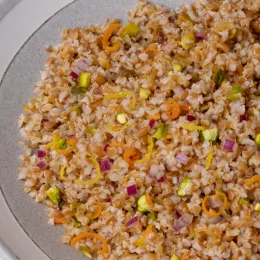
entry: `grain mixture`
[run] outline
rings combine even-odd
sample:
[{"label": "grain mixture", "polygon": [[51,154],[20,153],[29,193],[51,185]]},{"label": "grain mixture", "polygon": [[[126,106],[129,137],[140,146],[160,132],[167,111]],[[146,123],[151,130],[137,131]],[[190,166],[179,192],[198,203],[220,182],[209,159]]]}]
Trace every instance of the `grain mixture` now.
[{"label": "grain mixture", "polygon": [[50,224],[64,224],[66,232],[61,241],[74,247],[90,258],[97,259],[156,259],[160,260],[211,259],[260,259],[260,97],[260,29],[259,0],[201,0],[173,11],[166,8],[149,4],[144,0],[139,0],[135,10],[128,13],[128,23],[124,25],[117,20],[108,20],[104,25],[62,30],[62,44],[46,48],[50,54],[34,90],[36,94],[24,108],[26,112],[20,116],[20,130],[27,153],[21,156],[23,165],[19,172],[19,179],[25,179],[24,189],[31,197],[47,206]]}]

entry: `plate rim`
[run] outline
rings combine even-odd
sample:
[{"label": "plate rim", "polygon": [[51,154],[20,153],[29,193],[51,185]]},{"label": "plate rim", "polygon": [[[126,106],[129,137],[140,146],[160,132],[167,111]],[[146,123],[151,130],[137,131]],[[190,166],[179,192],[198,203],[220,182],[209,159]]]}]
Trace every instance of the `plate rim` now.
[{"label": "plate rim", "polygon": [[[13,60],[23,46],[50,18],[73,2],[75,0],[44,0],[40,1],[30,0],[21,1],[8,13],[4,17],[0,22],[0,32],[2,36],[0,44],[0,55],[1,59],[0,68],[0,86],[7,71]],[[1,210],[0,219],[0,238],[3,242],[0,243],[0,259],[5,260],[13,260],[17,259],[26,260],[34,259],[41,260],[51,260],[30,237],[22,227],[19,222],[12,213],[4,196],[0,185],[0,206]],[[26,245],[26,250],[24,250],[24,245]],[[4,51],[8,48],[8,52]],[[31,21],[35,21],[32,24]]]}]

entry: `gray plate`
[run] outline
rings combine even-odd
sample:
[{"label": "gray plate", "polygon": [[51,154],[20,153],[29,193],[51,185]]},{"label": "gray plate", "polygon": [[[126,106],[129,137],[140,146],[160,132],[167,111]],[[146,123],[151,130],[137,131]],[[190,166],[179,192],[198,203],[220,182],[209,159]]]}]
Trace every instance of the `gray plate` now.
[{"label": "gray plate", "polygon": [[[43,206],[38,205],[23,192],[23,183],[17,181],[17,169],[19,166],[18,156],[21,151],[18,144],[19,138],[17,123],[18,116],[22,113],[22,108],[32,94],[32,89],[36,81],[39,80],[39,72],[43,66],[46,56],[44,48],[47,45],[57,44],[60,40],[60,33],[63,27],[77,27],[100,23],[104,23],[107,17],[116,17],[124,21],[127,16],[127,11],[134,8],[136,1],[130,0],[78,0],[63,9],[51,18],[36,31],[19,51],[7,70],[0,85],[0,174],[0,186],[6,201],[17,221],[39,248],[53,260],[87,259],[72,248],[61,244],[59,240],[64,231],[63,227],[52,227],[47,224],[47,215]],[[162,3],[172,8],[177,6],[185,1],[179,0],[170,0],[158,1],[154,0],[150,2]],[[28,260],[38,260],[36,259],[25,259]]]}]

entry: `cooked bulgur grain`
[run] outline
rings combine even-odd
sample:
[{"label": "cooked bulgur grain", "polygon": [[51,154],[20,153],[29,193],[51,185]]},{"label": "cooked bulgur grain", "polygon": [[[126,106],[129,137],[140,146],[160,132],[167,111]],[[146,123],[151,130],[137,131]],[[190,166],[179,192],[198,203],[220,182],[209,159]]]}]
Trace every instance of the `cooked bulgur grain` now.
[{"label": "cooked bulgur grain", "polygon": [[20,116],[20,130],[26,150],[26,154],[20,157],[23,163],[18,179],[25,179],[24,190],[35,200],[48,206],[50,224],[63,224],[67,231],[60,241],[74,246],[84,254],[95,259],[159,259],[211,259],[260,260],[260,215],[259,211],[260,191],[260,143],[258,139],[260,132],[260,28],[260,0],[199,0],[190,5],[185,5],[174,11],[139,0],[135,10],[128,12],[129,23],[123,26],[115,18],[102,25],[62,30],[62,43],[46,48],[50,55],[34,90],[36,94],[24,108],[26,112]]}]

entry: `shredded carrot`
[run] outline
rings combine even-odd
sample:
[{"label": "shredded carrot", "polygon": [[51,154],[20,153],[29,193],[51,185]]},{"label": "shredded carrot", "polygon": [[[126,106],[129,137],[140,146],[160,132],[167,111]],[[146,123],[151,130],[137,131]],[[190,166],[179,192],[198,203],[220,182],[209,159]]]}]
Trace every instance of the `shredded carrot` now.
[{"label": "shredded carrot", "polygon": [[145,238],[147,237],[152,230],[154,224],[149,224],[143,235]]},{"label": "shredded carrot", "polygon": [[26,112],[31,111],[31,109],[28,105],[24,105],[24,107],[23,107],[25,111],[28,111]]},{"label": "shredded carrot", "polygon": [[109,109],[114,110],[118,112],[122,110],[120,107],[121,106],[109,106]]},{"label": "shredded carrot", "polygon": [[37,112],[37,109],[33,107],[33,108],[28,107],[30,106],[25,105],[24,108],[25,111],[35,113]]},{"label": "shredded carrot", "polygon": [[169,134],[168,134],[164,137],[168,140],[173,140],[173,135]]},{"label": "shredded carrot", "polygon": [[131,96],[132,97],[132,101],[130,105],[129,106],[130,110],[131,109],[135,108],[136,104],[136,99],[135,95],[132,91],[128,90],[129,91],[121,91],[117,93],[110,93],[105,95],[104,98],[108,100],[114,99],[123,98],[127,96]]},{"label": "shredded carrot", "polygon": [[124,184],[129,180],[127,178],[123,178],[122,181],[123,185]]},{"label": "shredded carrot", "polygon": [[255,175],[245,181],[247,187],[250,188],[251,188],[254,183],[260,181],[260,175]]},{"label": "shredded carrot", "polygon": [[197,233],[202,233],[202,232],[212,236],[214,239],[215,241],[216,237],[216,236],[212,230],[213,229],[203,228],[195,228],[194,232],[195,231]]},{"label": "shredded carrot", "polygon": [[54,218],[54,224],[65,224],[66,222],[66,218],[64,217],[60,218]]},{"label": "shredded carrot", "polygon": [[150,120],[155,119],[156,120],[160,119],[160,113],[157,113],[153,115],[148,115],[146,118]]},{"label": "shredded carrot", "polygon": [[145,231],[144,232],[141,238],[137,239],[134,243],[135,246],[141,246],[145,243],[148,236],[152,231],[153,225],[154,224],[149,224]]},{"label": "shredded carrot", "polygon": [[26,105],[23,106],[25,107],[23,107],[25,111],[31,111],[30,107]]},{"label": "shredded carrot", "polygon": [[101,75],[97,75],[96,79],[95,79],[98,85],[100,86],[105,84],[107,80],[106,79],[106,78]]},{"label": "shredded carrot", "polygon": [[90,207],[96,205],[97,205],[97,209],[95,211],[88,214],[87,213],[87,217],[91,220],[98,218],[101,214],[102,212],[102,206],[100,202],[99,201],[95,201],[88,206]]},{"label": "shredded carrot", "polygon": [[108,245],[106,240],[101,236],[95,233],[89,232],[83,232],[85,233],[81,233],[73,238],[70,243],[72,245],[70,246],[75,246],[78,241],[88,238],[94,238],[102,242],[103,245],[102,250],[98,251],[98,255],[103,255],[108,252]]},{"label": "shredded carrot", "polygon": [[214,217],[218,216],[222,214],[224,210],[228,208],[228,202],[227,197],[224,193],[220,192],[219,192],[215,195],[213,195],[214,199],[218,199],[219,198],[223,200],[223,205],[222,205],[220,210],[218,211],[217,212],[212,209],[208,210],[207,208],[208,200],[211,199],[212,196],[210,195],[205,196],[202,202],[202,209],[205,214],[210,217]]},{"label": "shredded carrot", "polygon": [[179,103],[173,100],[168,100],[164,103],[165,105],[167,110],[166,113],[167,116],[172,119],[175,119],[179,117],[181,111]]},{"label": "shredded carrot", "polygon": [[66,168],[68,167],[68,165],[64,165],[64,167],[63,165],[60,171],[60,179],[62,180],[66,180],[64,181],[70,180],[68,178],[64,177]]},{"label": "shredded carrot", "polygon": [[93,179],[85,181],[85,180],[78,179],[74,182],[77,184],[84,185],[92,185],[98,182],[101,178],[102,177],[100,167],[98,162],[94,156],[93,154],[87,152],[87,157],[88,155],[91,159],[96,169],[96,177]]},{"label": "shredded carrot", "polygon": [[113,141],[111,144],[111,146],[118,147],[124,147],[125,143],[123,140],[121,142]]},{"label": "shredded carrot", "polygon": [[59,139],[60,139],[58,135],[54,134],[52,137],[52,141],[46,145],[45,146],[46,149],[50,149],[49,148],[56,150],[54,149],[58,149],[58,145]]},{"label": "shredded carrot", "polygon": [[147,203],[151,206],[154,206],[154,203],[152,197],[148,194],[146,194],[146,199]]},{"label": "shredded carrot", "polygon": [[124,147],[123,158],[131,167],[134,163],[134,162],[140,158],[140,151],[138,149],[130,147],[126,147],[125,149]]},{"label": "shredded carrot", "polygon": [[189,252],[185,252],[181,257],[180,260],[186,260],[190,259],[190,253]]},{"label": "shredded carrot", "polygon": [[70,138],[70,140],[69,138],[67,142],[70,146],[70,148],[65,150],[57,149],[57,151],[56,149],[57,153],[65,155],[68,155],[69,154],[75,149],[76,145],[77,142],[75,138]]},{"label": "shredded carrot", "polygon": [[66,223],[66,219],[64,215],[59,211],[56,211],[55,214],[56,214],[53,219],[54,219],[54,224],[64,224]]},{"label": "shredded carrot", "polygon": [[71,138],[67,140],[67,144],[71,146],[67,149],[63,150],[59,148],[59,143],[60,137],[58,135],[54,134],[52,137],[52,141],[44,147],[47,149],[52,148],[50,149],[56,150],[56,152],[60,154],[67,155],[69,154],[75,149],[77,141],[75,138]]},{"label": "shredded carrot", "polygon": [[206,163],[206,166],[205,167],[207,171],[210,167],[212,162],[213,156],[213,152],[212,151],[208,153],[210,154],[207,155]]},{"label": "shredded carrot", "polygon": [[188,130],[191,131],[196,131],[194,130],[203,131],[205,128],[203,126],[199,126],[190,124],[183,124],[183,128]]},{"label": "shredded carrot", "polygon": [[110,46],[110,44],[109,40],[115,30],[121,27],[122,27],[122,25],[118,23],[114,23],[116,24],[113,24],[105,31],[104,36],[102,40],[103,49],[111,52],[115,52],[119,50],[120,48],[120,42],[116,42],[113,46]]},{"label": "shredded carrot", "polygon": [[148,47],[144,49],[144,53],[147,53],[149,55],[150,54],[156,56],[159,52],[156,45],[152,45],[148,46]]},{"label": "shredded carrot", "polygon": [[108,128],[109,130],[117,132],[118,131],[124,130],[128,125],[126,123],[125,125],[121,126],[123,125],[119,126],[108,126]]},{"label": "shredded carrot", "polygon": [[182,111],[186,112],[189,111],[191,108],[191,106],[186,104],[182,104],[184,105],[180,105],[181,112]]},{"label": "shredded carrot", "polygon": [[147,154],[140,160],[135,161],[138,163],[143,163],[149,161],[151,157],[153,148],[154,146],[153,138],[152,136],[148,136],[148,143]]}]

